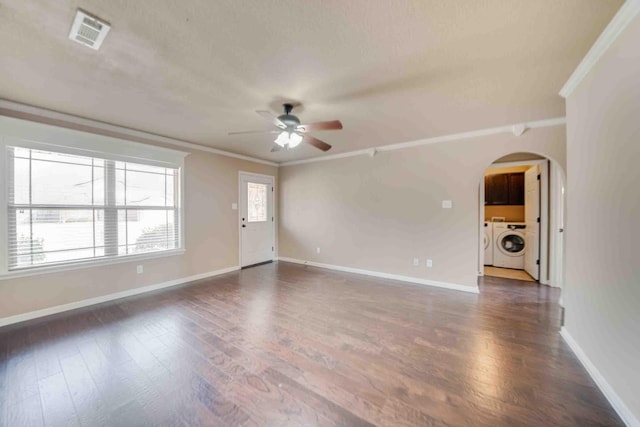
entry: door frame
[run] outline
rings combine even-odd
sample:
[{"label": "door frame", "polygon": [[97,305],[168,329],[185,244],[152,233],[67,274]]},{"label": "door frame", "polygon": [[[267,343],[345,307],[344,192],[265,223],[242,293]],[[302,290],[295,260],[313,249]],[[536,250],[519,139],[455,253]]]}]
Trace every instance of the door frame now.
[{"label": "door frame", "polygon": [[555,261],[558,258],[555,252],[558,248],[552,247],[553,253],[549,253],[549,220],[556,215],[556,207],[553,203],[550,210],[549,203],[549,159],[545,159],[513,162],[497,163],[493,163],[484,169],[479,191],[479,226],[478,224],[479,238],[478,271],[480,276],[484,276],[484,262],[483,251],[484,227],[483,227],[485,216],[484,172],[488,169],[519,166],[532,166],[539,165],[541,177],[540,186],[540,240],[539,244],[540,260],[540,272],[539,283],[548,285],[551,277],[555,279],[554,274],[555,266],[550,270],[548,267],[550,259]]},{"label": "door frame", "polygon": [[237,195],[238,217],[237,215],[238,241],[238,266],[242,269],[242,220],[242,205],[241,201],[242,193],[242,182],[243,178],[249,178],[253,177],[270,180],[273,189],[271,194],[272,212],[273,217],[272,224],[272,233],[274,250],[272,256],[272,261],[277,260],[277,251],[278,251],[276,227],[277,218],[276,193],[276,181],[275,176],[239,170],[238,173],[238,191]]},{"label": "door frame", "polygon": [[[565,247],[564,230],[566,226],[566,201],[565,196],[566,180],[560,167],[552,161],[550,165],[549,173],[550,177],[549,194],[551,202],[550,235],[550,254],[552,258],[550,260],[549,270],[551,286],[562,288],[564,287],[564,265]],[[561,294],[559,302],[563,307],[563,299]]]}]

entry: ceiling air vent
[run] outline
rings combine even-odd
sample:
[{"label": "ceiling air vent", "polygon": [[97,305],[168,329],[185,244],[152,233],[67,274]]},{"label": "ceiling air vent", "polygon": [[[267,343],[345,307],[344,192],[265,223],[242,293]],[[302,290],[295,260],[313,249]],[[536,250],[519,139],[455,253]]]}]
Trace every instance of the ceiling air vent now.
[{"label": "ceiling air vent", "polygon": [[82,11],[78,10],[74,19],[69,36],[70,39],[96,50],[98,50],[105,38],[111,28],[109,24],[89,15]]}]

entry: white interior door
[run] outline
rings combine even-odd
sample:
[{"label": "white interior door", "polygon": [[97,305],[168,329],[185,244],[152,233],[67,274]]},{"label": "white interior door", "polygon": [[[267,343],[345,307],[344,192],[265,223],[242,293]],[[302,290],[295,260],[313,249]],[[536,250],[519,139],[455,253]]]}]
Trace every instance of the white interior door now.
[{"label": "white interior door", "polygon": [[540,222],[541,218],[540,211],[540,174],[538,165],[532,167],[525,172],[525,221],[526,225],[525,232],[525,245],[524,268],[534,279],[538,280],[540,275],[540,268],[539,264],[540,256]]},{"label": "white interior door", "polygon": [[245,173],[240,173],[240,207],[239,211],[241,243],[240,254],[240,266],[244,267],[273,260],[275,247],[274,236],[274,178],[270,176],[257,175]]}]

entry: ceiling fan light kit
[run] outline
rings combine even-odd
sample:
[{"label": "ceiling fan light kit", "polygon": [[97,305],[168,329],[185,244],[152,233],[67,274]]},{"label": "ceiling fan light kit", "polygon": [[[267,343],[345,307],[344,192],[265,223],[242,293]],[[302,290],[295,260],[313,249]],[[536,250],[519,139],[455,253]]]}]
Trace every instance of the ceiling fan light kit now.
[{"label": "ceiling fan light kit", "polygon": [[274,142],[280,146],[284,148],[294,148],[298,146],[302,142],[303,138],[301,135],[294,132],[290,133],[286,131],[282,131],[277,137]]},{"label": "ceiling fan light kit", "polygon": [[297,147],[302,141],[323,151],[328,151],[332,146],[308,134],[307,132],[325,130],[338,130],[342,129],[342,123],[338,120],[302,124],[297,116],[290,114],[293,108],[292,104],[287,103],[282,105],[286,114],[276,117],[268,111],[255,111],[262,117],[275,126],[277,130],[253,131],[231,132],[228,135],[263,133],[270,134],[279,133],[274,141],[275,145],[271,152],[280,151],[280,147],[289,149]]}]

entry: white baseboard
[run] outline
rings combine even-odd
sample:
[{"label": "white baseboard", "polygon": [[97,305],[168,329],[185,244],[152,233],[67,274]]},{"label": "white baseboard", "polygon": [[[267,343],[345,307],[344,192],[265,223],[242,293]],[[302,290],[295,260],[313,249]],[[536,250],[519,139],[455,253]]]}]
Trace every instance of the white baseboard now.
[{"label": "white baseboard", "polygon": [[603,394],[626,425],[630,427],[640,427],[640,422],[617,394],[598,369],[592,362],[581,347],[573,338],[565,327],[562,327],[560,334],[582,364]]},{"label": "white baseboard", "polygon": [[383,278],[419,284],[443,288],[478,294],[479,290],[477,286],[474,287],[451,283],[418,278],[374,271],[354,268],[350,267],[319,263],[315,262],[296,259],[285,257],[279,257],[278,260],[282,261],[334,270]]},{"label": "white baseboard", "polygon": [[29,312],[7,317],[0,318],[0,327],[9,325],[33,319],[63,312],[106,302],[149,292],[178,285],[219,275],[234,271],[239,270],[240,266],[234,266],[217,270],[168,281],[157,284],[145,286],[97,297]]}]

